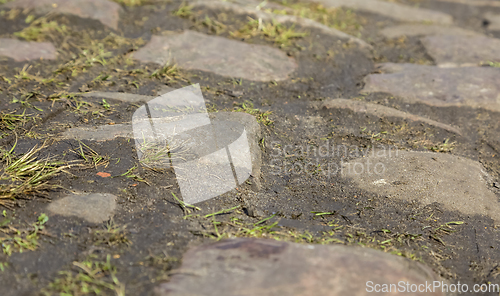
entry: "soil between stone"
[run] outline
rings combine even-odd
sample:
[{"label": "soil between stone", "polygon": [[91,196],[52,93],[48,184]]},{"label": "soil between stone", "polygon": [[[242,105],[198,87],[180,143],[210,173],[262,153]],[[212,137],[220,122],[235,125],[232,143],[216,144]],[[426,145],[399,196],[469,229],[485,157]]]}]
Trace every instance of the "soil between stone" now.
[{"label": "soil between stone", "polygon": [[[0,78],[1,111],[25,111],[38,119],[26,130],[9,131],[0,141],[3,149],[9,149],[16,143],[16,154],[21,155],[44,140],[53,138],[71,127],[88,127],[129,123],[133,113],[140,105],[106,98],[111,109],[104,108],[102,97],[84,98],[94,107],[86,113],[76,111],[77,101],[71,98],[48,101],[47,96],[63,91],[76,93],[83,85],[93,91],[122,92],[156,96],[164,84],[174,88],[200,83],[208,108],[215,104],[218,110],[230,109],[247,101],[263,111],[273,111],[269,118],[275,122],[268,126],[263,125],[261,190],[255,190],[252,179],[222,196],[197,204],[203,215],[240,205],[243,209],[216,217],[222,223],[220,230],[231,234],[230,218],[235,217],[250,225],[275,214],[269,223],[278,222],[277,229],[302,234],[308,232],[317,240],[333,228],[340,227],[333,236],[345,245],[361,244],[421,260],[447,281],[470,284],[498,283],[499,235],[497,225],[490,217],[466,215],[457,211],[450,211],[438,203],[423,205],[417,202],[393,199],[363,190],[353,181],[333,172],[335,165],[354,159],[354,155],[331,154],[324,157],[300,152],[308,146],[341,145],[363,149],[383,145],[405,150],[425,151],[442,149],[444,143],[453,143],[453,149],[442,152],[480,161],[495,182],[500,182],[500,126],[498,112],[464,106],[436,107],[381,93],[360,95],[364,78],[375,69],[374,63],[380,61],[433,63],[415,37],[399,43],[383,40],[374,33],[368,37],[379,54],[371,58],[361,51],[308,29],[309,35],[293,41],[291,46],[282,50],[297,59],[298,67],[289,80],[274,83],[231,79],[206,72],[179,70],[186,80],[129,75],[129,70],[140,69],[151,75],[159,66],[134,63],[123,73],[126,64],[97,65],[74,77],[67,75],[62,88],[54,84],[42,85],[21,81],[15,88]],[[59,271],[72,270],[72,261],[84,261],[91,254],[103,260],[111,253],[120,282],[126,283],[126,295],[150,295],[159,282],[168,280],[170,271],[180,266],[182,256],[188,248],[214,241],[202,233],[214,233],[212,221],[193,217],[183,218],[185,214],[172,197],[172,192],[180,196],[174,173],[168,170],[149,170],[139,164],[133,141],[119,137],[109,141],[81,141],[100,155],[110,157],[109,165],[94,167],[76,167],[50,180],[65,188],[48,192],[49,199],[58,200],[72,191],[118,195],[113,224],[127,226],[126,234],[131,244],[108,245],[95,243],[95,232],[106,228],[106,223],[93,224],[74,217],[50,215],[45,227],[50,236],[41,236],[38,250],[0,256],[0,262],[8,262],[9,266],[0,275],[2,295],[36,295],[56,279]],[[213,34],[207,26],[171,14],[181,2],[125,8],[118,26],[125,37],[149,40],[152,34],[187,29]],[[433,126],[392,117],[381,117],[336,109],[316,109],[309,103],[328,99],[355,98],[379,104],[461,128],[461,136]],[[31,199],[18,199],[15,209],[6,211],[15,225],[34,222],[47,205],[48,198],[27,196]],[[58,140],[41,152],[42,156],[55,155],[66,161],[80,159],[73,151],[81,144],[75,140]],[[71,16],[63,16],[74,28],[91,32],[93,40],[99,40],[111,31],[96,22],[88,21]],[[1,36],[6,37],[28,25],[20,21],[27,16],[21,14],[12,20],[0,15]],[[0,63],[1,76],[17,82],[14,78],[26,63],[3,59]],[[432,4],[423,0],[424,6],[452,14],[461,25],[468,23],[453,3]],[[31,73],[48,74],[67,58],[62,56],[57,62],[33,61]],[[19,97],[26,92],[39,92],[29,102],[42,111],[12,101],[12,96]],[[229,15],[226,25],[236,28],[247,22],[246,16]],[[275,43],[265,38],[253,37],[243,41],[280,48]],[[309,163],[333,170],[304,172],[297,169]],[[361,12],[367,20],[366,31],[382,18]],[[135,166],[135,173],[148,183],[121,175]],[[220,15],[222,11],[200,11],[199,19]],[[131,46],[123,45],[114,51],[119,55],[138,49]],[[444,232],[440,227],[453,220],[465,223],[449,227],[453,232]],[[107,80],[93,81],[100,75],[114,76]],[[113,178],[100,177],[97,172],[108,172]],[[491,182],[488,187],[500,198],[498,191]],[[320,217],[314,213],[319,211],[333,213]],[[390,239],[391,245],[379,244]],[[227,31],[220,36],[231,37]],[[472,25],[466,29],[479,30]]]}]

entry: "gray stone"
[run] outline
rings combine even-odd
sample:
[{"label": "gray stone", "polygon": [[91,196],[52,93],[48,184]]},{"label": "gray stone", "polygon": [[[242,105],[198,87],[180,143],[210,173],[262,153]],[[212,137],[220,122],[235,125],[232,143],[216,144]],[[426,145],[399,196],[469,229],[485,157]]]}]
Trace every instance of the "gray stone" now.
[{"label": "gray stone", "polygon": [[274,14],[263,10],[265,9],[282,10],[289,10],[289,8],[274,3],[253,1],[234,1],[232,2],[216,0],[204,0],[200,1],[192,1],[191,5],[195,7],[207,7],[213,9],[218,9],[231,10],[235,13],[240,14],[247,14],[254,15],[255,17],[264,21],[282,23],[280,24],[289,23],[299,24],[302,27],[318,29],[323,33],[330,36],[346,40],[350,43],[357,44],[362,49],[372,49],[373,47],[364,41],[360,39],[333,28],[324,25],[316,21],[306,18],[289,15]]},{"label": "gray stone", "polygon": [[380,33],[383,36],[390,39],[405,36],[409,37],[414,36],[441,35],[453,35],[476,36],[481,34],[470,30],[463,29],[458,27],[442,25],[418,24],[405,24],[395,26],[387,27],[381,30]]},{"label": "gray stone", "polygon": [[320,108],[333,109],[348,109],[353,111],[357,113],[361,113],[373,115],[380,117],[396,117],[401,118],[406,120],[417,121],[425,123],[432,126],[437,127],[456,134],[461,134],[461,131],[457,128],[447,124],[442,123],[423,117],[405,112],[389,107],[381,105],[360,101],[351,100],[343,99],[331,99],[320,103],[318,106]]},{"label": "gray stone", "polygon": [[4,38],[0,38],[0,56],[4,56],[12,59],[18,62],[25,61],[40,59],[55,60],[57,57],[57,53],[56,49],[52,43],[48,42],[30,42],[22,41],[15,39]]},{"label": "gray stone", "polygon": [[328,7],[345,7],[377,14],[404,22],[428,22],[438,24],[452,24],[454,19],[450,15],[436,11],[413,7],[393,2],[389,2],[380,0],[319,0],[315,2],[321,3]]},{"label": "gray stone", "polygon": [[372,74],[365,77],[365,88],[361,91],[366,93],[375,92],[385,92],[404,99],[409,102],[417,102],[419,101],[438,106],[459,106],[463,105],[476,108],[478,107],[493,110],[500,110],[500,68],[486,67],[452,68],[440,68],[435,66],[431,66],[408,64],[396,64],[388,63],[381,65],[381,70],[385,74]]},{"label": "gray stone", "polygon": [[83,97],[89,97],[98,98],[111,99],[118,100],[123,102],[134,103],[146,102],[155,98],[154,96],[149,96],[134,94],[115,92],[91,92],[87,93],[84,93],[80,95]]},{"label": "gray stone", "polygon": [[479,65],[484,62],[495,61],[500,61],[500,39],[483,36],[470,36],[448,35],[442,36],[427,36],[422,38],[421,41],[425,47],[429,55],[433,58],[436,63],[442,67],[471,66]]},{"label": "gray stone", "polygon": [[267,46],[248,44],[216,36],[211,36],[192,31],[185,31],[184,33],[165,36],[153,36],[148,44],[133,54],[134,58],[142,62],[151,62],[163,65],[174,62],[180,67],[186,69],[193,69],[211,72],[219,75],[258,81],[285,80],[297,67],[296,61],[278,49]]},{"label": "gray stone", "polygon": [[411,201],[415,200],[424,205],[435,203],[441,203],[447,210],[457,211],[467,215],[482,215],[492,218],[496,223],[500,222],[500,205],[497,197],[487,186],[492,182],[490,177],[480,163],[463,157],[443,153],[402,151],[394,150],[380,150],[370,152],[368,157],[361,158],[345,163],[342,169],[342,177],[351,178],[361,189],[395,198]]},{"label": "gray stone", "polygon": [[439,1],[446,2],[456,3],[463,4],[473,6],[485,6],[496,7],[500,7],[500,2],[495,0],[441,0]]},{"label": "gray stone", "polygon": [[70,195],[58,200],[54,201],[48,205],[47,210],[54,214],[64,216],[75,216],[92,223],[101,223],[111,218],[114,214],[116,206],[116,195],[105,193],[104,194],[98,193],[92,193],[90,194],[81,194],[83,195],[76,194]]},{"label": "gray stone", "polygon": [[85,140],[100,141],[105,141],[112,140],[118,137],[133,138],[132,126],[129,124],[117,124],[113,125],[104,125],[92,127],[79,127],[71,128],[62,133],[61,137],[65,139]]},{"label": "gray stone", "polygon": [[[155,290],[155,296],[181,296],[194,295],[217,296],[251,295],[268,296],[280,295],[295,296],[324,295],[335,296],[354,295],[352,296],[371,295],[366,282],[396,284],[400,281],[416,284],[441,280],[431,269],[418,262],[372,249],[339,245],[311,245],[261,239],[238,238],[226,240],[193,248],[187,251],[182,258],[182,265],[177,272],[173,272],[168,283],[161,284]],[[404,293],[408,295],[446,295],[440,291],[433,293]]]},{"label": "gray stone", "polygon": [[118,28],[119,15],[122,10],[121,6],[113,1],[105,0],[36,0],[17,0],[13,2],[10,2],[2,6],[6,8],[16,8],[26,10],[32,10],[38,14],[45,14],[53,12],[64,14],[70,14],[78,16],[82,18],[89,18],[97,20],[103,24],[117,30]]},{"label": "gray stone", "polygon": [[[485,15],[485,19],[489,21],[488,30],[496,31],[500,31],[500,14],[496,14],[488,13]],[[498,4],[499,4],[500,7],[500,1]]]}]

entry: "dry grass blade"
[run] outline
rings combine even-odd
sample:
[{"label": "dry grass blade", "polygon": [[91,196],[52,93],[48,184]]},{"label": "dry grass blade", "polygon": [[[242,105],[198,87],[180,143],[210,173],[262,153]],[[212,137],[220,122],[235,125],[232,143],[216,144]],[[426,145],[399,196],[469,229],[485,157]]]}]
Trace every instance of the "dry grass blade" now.
[{"label": "dry grass blade", "polygon": [[102,156],[85,144],[79,141],[79,145],[78,149],[72,151],[75,153],[79,155],[84,161],[87,165],[92,166],[96,168],[99,166],[104,165],[106,168],[109,164],[109,157],[107,156]]},{"label": "dry grass blade", "polygon": [[1,170],[0,179],[0,205],[11,207],[15,198],[24,195],[31,195],[40,194],[47,190],[58,188],[59,186],[54,184],[50,184],[48,180],[73,165],[66,165],[60,161],[54,161],[53,158],[48,157],[44,159],[37,159],[36,154],[41,150],[47,146],[45,142],[41,147],[36,146],[19,158],[16,159],[12,154],[15,146],[8,152],[3,151],[3,156],[4,164]]},{"label": "dry grass blade", "polygon": [[25,113],[25,109],[22,114],[7,113],[1,112],[0,113],[0,129],[4,130],[5,129],[12,130],[16,129],[17,126],[22,125],[23,125],[29,120]]}]

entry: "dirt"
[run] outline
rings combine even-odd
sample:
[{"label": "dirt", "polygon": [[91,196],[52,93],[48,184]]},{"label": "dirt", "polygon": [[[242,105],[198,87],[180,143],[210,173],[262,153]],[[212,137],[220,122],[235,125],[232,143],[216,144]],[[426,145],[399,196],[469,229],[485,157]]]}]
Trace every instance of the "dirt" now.
[{"label": "dirt", "polygon": [[[129,39],[121,44],[107,47],[121,60],[106,65],[96,64],[75,76],[65,73],[58,83],[39,84],[32,81],[20,81],[14,77],[27,64],[33,66],[28,73],[46,77],[70,58],[72,37],[54,37],[55,45],[64,52],[57,62],[42,61],[29,63],[0,60],[0,75],[17,82],[12,86],[0,78],[0,110],[28,114],[37,120],[11,131],[6,129],[0,142],[2,149],[9,149],[16,143],[15,154],[20,155],[47,140],[52,144],[41,152],[40,158],[50,155],[67,162],[81,159],[74,151],[80,146],[77,140],[61,140],[56,136],[69,127],[131,122],[132,113],[140,106],[107,99],[111,107],[106,110],[101,99],[85,98],[92,106],[76,110],[79,99],[55,95],[83,90],[112,91],[156,95],[163,85],[176,88],[199,82],[209,109],[231,109],[249,100],[261,111],[271,111],[272,125],[263,126],[261,190],[256,190],[251,179],[234,190],[216,198],[198,204],[200,217],[187,217],[171,193],[181,196],[172,170],[151,170],[139,165],[133,140],[123,138],[102,142],[82,141],[99,154],[110,158],[107,166],[74,167],[49,181],[62,187],[46,194],[19,198],[12,209],[3,208],[14,225],[22,227],[35,222],[50,201],[58,199],[73,191],[111,193],[119,196],[118,209],[113,218],[114,225],[126,226],[125,234],[130,243],[105,244],[95,240],[97,230],[104,230],[107,224],[95,225],[75,219],[51,215],[45,226],[48,235],[41,235],[37,250],[0,256],[0,262],[9,262],[0,276],[1,295],[37,295],[58,277],[60,271],[76,271],[73,261],[81,262],[93,254],[102,262],[110,254],[119,281],[126,284],[126,295],[149,295],[157,284],[168,279],[170,272],[180,265],[182,254],[190,247],[213,241],[216,234],[236,235],[230,223],[234,216],[248,226],[272,215],[266,226],[277,221],[276,231],[297,234],[292,240],[319,242],[335,223],[337,243],[352,245],[360,244],[422,261],[446,280],[470,284],[496,283],[500,261],[499,244],[500,232],[491,218],[448,211],[438,203],[426,206],[371,194],[356,187],[354,183],[335,174],[326,177],[321,171],[304,172],[279,170],[271,165],[286,163],[338,164],[353,158],[348,155],[335,155],[318,159],[313,155],[298,154],[301,146],[318,147],[326,143],[366,149],[376,145],[394,146],[400,149],[426,151],[449,140],[455,147],[446,152],[480,161],[496,182],[500,182],[500,126],[497,113],[487,110],[458,107],[437,108],[423,104],[409,104],[388,94],[359,95],[364,77],[375,71],[375,63],[388,62],[434,63],[416,38],[386,41],[375,35],[380,17],[364,13],[359,14],[366,22],[360,36],[374,46],[374,56],[368,56],[362,50],[316,31],[296,26],[296,30],[309,32],[308,36],[294,40],[283,50],[296,59],[299,67],[290,80],[274,83],[266,83],[232,79],[204,72],[179,70],[173,77],[148,77],[160,67],[125,61],[126,55],[140,46],[139,37],[146,43],[153,34],[189,29],[215,35],[212,29],[192,19],[171,15],[181,4],[177,2],[126,8],[121,17],[120,31],[115,33]],[[397,118],[381,118],[337,110],[316,110],[310,103],[328,98],[355,98],[381,104],[462,128],[461,136],[424,124],[407,122]],[[72,16],[57,16],[54,20],[66,24],[73,31],[88,34],[88,40],[100,40],[112,32],[96,21],[85,20]],[[467,29],[480,30],[479,20],[467,21],[470,12],[448,2],[422,1],[420,5],[452,14]],[[219,36],[231,38],[230,31],[245,24],[248,17],[225,12],[197,10],[194,14],[199,21],[206,16],[222,19],[227,27]],[[21,14],[12,20],[0,15],[1,38],[28,27],[23,21],[27,15]],[[202,216],[236,206],[241,208],[215,217],[221,224],[214,230],[212,220]],[[21,94],[34,91],[38,93],[27,101],[42,111],[12,101],[13,97],[21,98]],[[258,36],[243,40],[250,43],[280,47],[268,38]],[[439,230],[440,226],[453,220],[465,223],[448,227],[450,232]],[[135,165],[138,178],[120,177]],[[276,151],[290,144],[286,158]],[[111,75],[110,79],[92,81],[100,75]],[[99,177],[97,172],[108,172],[112,177]],[[141,69],[145,74],[130,73],[134,69]],[[328,215],[317,215],[312,212],[332,212]],[[104,295],[115,294],[110,289]]]}]

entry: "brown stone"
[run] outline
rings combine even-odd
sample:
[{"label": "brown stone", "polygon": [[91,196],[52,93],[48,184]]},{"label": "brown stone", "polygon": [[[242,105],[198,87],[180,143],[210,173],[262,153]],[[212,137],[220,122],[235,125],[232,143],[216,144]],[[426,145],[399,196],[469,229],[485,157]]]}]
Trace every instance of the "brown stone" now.
[{"label": "brown stone", "polygon": [[38,14],[46,14],[52,12],[75,15],[84,18],[89,18],[97,20],[103,24],[116,30],[118,29],[119,15],[122,9],[120,5],[115,2],[107,0],[15,0],[17,1],[7,3],[2,7],[11,8],[15,8],[31,10]]},{"label": "brown stone", "polygon": [[497,196],[490,189],[488,185],[492,180],[480,163],[466,158],[444,153],[400,151],[387,149],[369,152],[367,157],[355,159],[345,164],[342,170],[343,177],[350,178],[362,189],[392,198],[403,199],[409,201],[416,201],[424,205],[435,203],[440,203],[448,210],[460,212],[467,215],[482,215],[492,218],[496,223],[500,222],[500,206]]},{"label": "brown stone", "polygon": [[192,31],[186,31],[182,33],[166,36],[153,36],[148,44],[133,54],[134,58],[142,62],[151,62],[163,65],[174,62],[180,67],[186,69],[193,69],[211,72],[223,76],[259,81],[286,80],[297,67],[296,61],[278,49],[267,46],[249,44],[216,36],[211,36]]},{"label": "brown stone", "polygon": [[330,99],[318,104],[318,108],[335,109],[348,109],[358,113],[374,115],[380,117],[394,117],[401,118],[406,120],[422,122],[435,127],[440,128],[453,133],[461,134],[459,129],[450,125],[439,122],[420,116],[401,111],[390,107],[361,101],[342,99]]},{"label": "brown stone", "polygon": [[265,21],[283,24],[288,23],[293,23],[305,28],[312,28],[318,30],[327,35],[337,38],[345,40],[349,43],[358,45],[362,49],[374,49],[371,45],[364,41],[358,38],[331,27],[322,24],[311,19],[289,15],[278,14],[270,12],[276,10],[287,11],[292,13],[294,9],[271,2],[266,2],[247,0],[235,0],[230,2],[222,0],[200,0],[196,1],[191,1],[190,4],[194,7],[203,7],[211,9],[230,10],[238,14],[247,14],[252,15],[256,18]]},{"label": "brown stone", "polygon": [[389,63],[381,65],[381,70],[384,74],[374,74],[368,75],[365,79],[365,86],[362,92],[385,92],[404,99],[409,102],[424,102],[432,105],[441,106],[462,106],[479,107],[492,110],[500,110],[500,68],[486,67],[448,68],[440,68],[435,66],[431,66],[408,64],[396,64]]},{"label": "brown stone", "polygon": [[328,7],[346,7],[369,12],[405,22],[423,22],[439,24],[453,24],[453,17],[444,13],[427,9],[417,8],[405,5],[399,3],[379,0],[319,0],[315,2],[321,3]]},{"label": "brown stone", "polygon": [[0,38],[0,56],[4,56],[12,59],[18,62],[25,61],[41,59],[54,60],[56,59],[57,55],[56,49],[52,43],[46,42],[31,42],[21,41],[16,39]]},{"label": "brown stone", "polygon": [[[488,29],[489,30],[496,31],[500,31],[500,14],[487,13],[485,16],[485,19],[489,22]],[[498,3],[500,7],[500,2],[498,2]]]},{"label": "brown stone", "polygon": [[[339,245],[310,245],[284,242],[272,240],[239,238],[226,240],[219,242],[201,246],[188,250],[183,257],[181,269],[173,273],[169,282],[158,286],[155,291],[157,296],[185,296],[189,295],[220,296],[249,295],[270,296],[274,295],[301,296],[317,295],[342,296],[348,295],[353,296],[370,295],[374,294],[367,291],[375,284],[397,284],[401,281],[411,284],[422,284],[440,280],[429,268],[418,262],[372,249]],[[405,293],[405,295],[446,295],[440,292],[432,293]]]},{"label": "brown stone", "polygon": [[74,216],[85,220],[92,223],[100,223],[112,218],[116,207],[116,196],[110,194],[93,193],[91,194],[73,194],[52,202],[46,209],[53,214],[69,217]]},{"label": "brown stone", "polygon": [[425,47],[428,53],[434,60],[437,64],[443,67],[470,66],[477,66],[484,62],[496,61],[500,61],[500,39],[483,36],[444,35],[446,36],[427,36],[422,38],[421,41]]},{"label": "brown stone", "polygon": [[450,26],[442,25],[418,24],[405,24],[385,28],[380,31],[381,35],[387,38],[397,38],[401,36],[416,36],[453,35],[476,36],[481,35],[474,31],[463,29],[459,27]]}]

